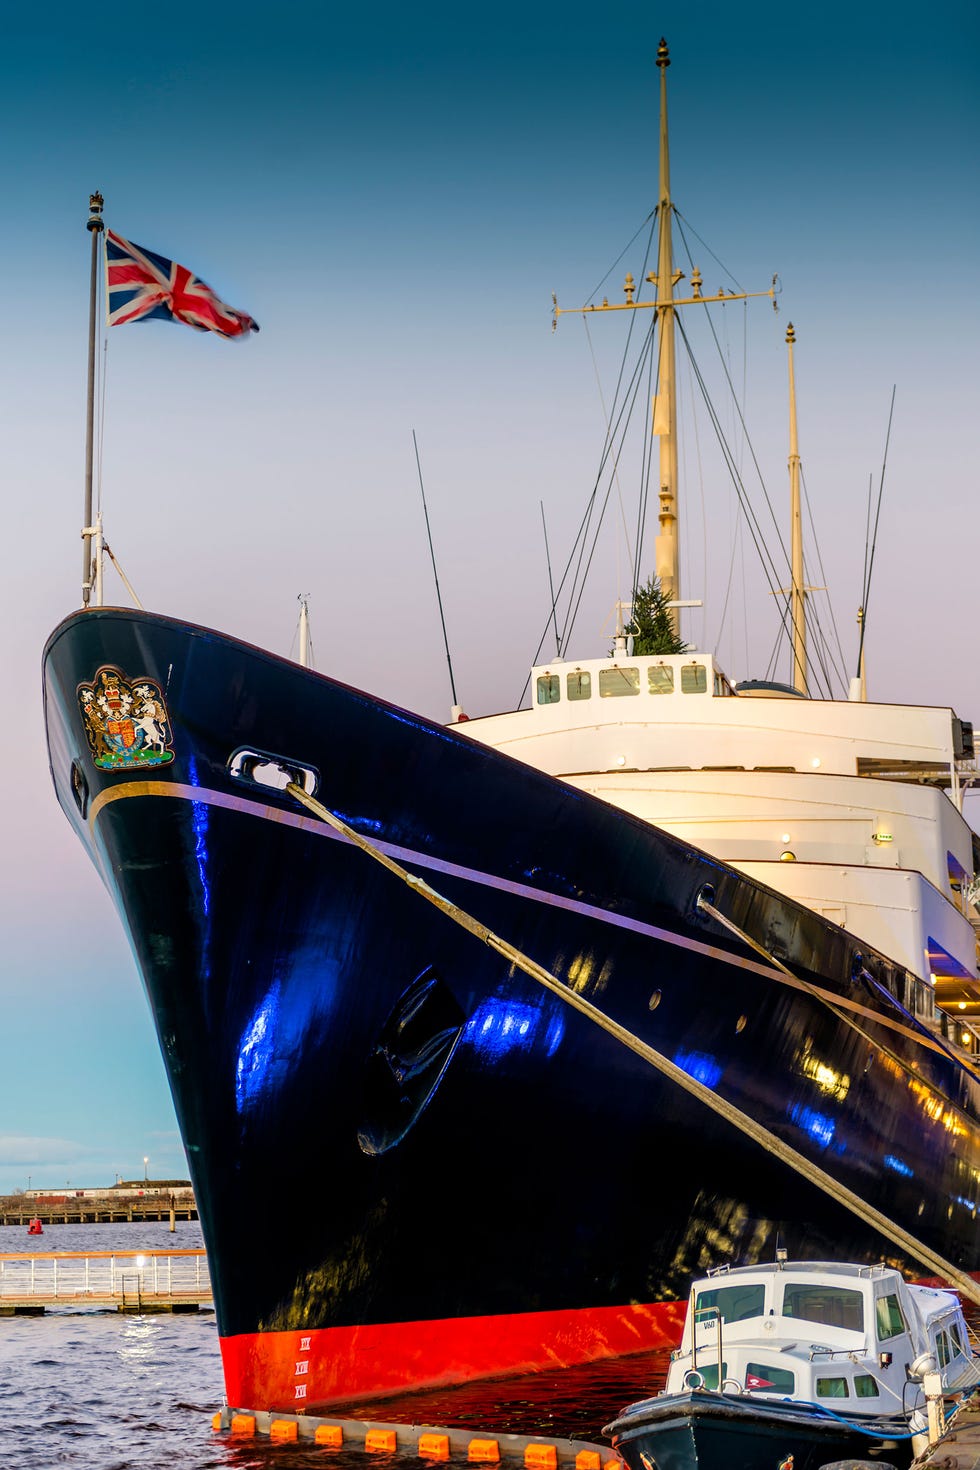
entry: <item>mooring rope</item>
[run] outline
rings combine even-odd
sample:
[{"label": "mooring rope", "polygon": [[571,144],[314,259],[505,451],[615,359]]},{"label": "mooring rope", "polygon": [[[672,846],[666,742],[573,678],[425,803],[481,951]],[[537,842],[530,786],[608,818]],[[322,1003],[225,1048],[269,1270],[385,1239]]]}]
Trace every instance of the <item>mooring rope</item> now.
[{"label": "mooring rope", "polygon": [[304,807],[407,884],[417,894],[595,1024],[688,1093],[919,1262],[959,1290],[962,1295],[980,1307],[980,1285],[945,1258],[905,1230],[747,1114],[717,1094],[584,998],[559,978],[414,875],[290,780],[284,790]]},{"label": "mooring rope", "polygon": [[[864,1029],[847,1015],[843,1007],[876,1022],[949,1060],[950,1052],[929,1036],[889,1017],[842,997],[833,996],[793,972],[773,953],[715,907],[702,895],[698,896],[697,907],[769,962],[799,988],[827,1006],[839,1021],[853,1029],[865,1040],[875,1044]],[[912,1070],[896,1056],[895,1061],[908,1073]],[[976,1075],[972,1067],[965,1067],[971,1074]],[[950,1101],[951,1108],[957,1106]]]}]

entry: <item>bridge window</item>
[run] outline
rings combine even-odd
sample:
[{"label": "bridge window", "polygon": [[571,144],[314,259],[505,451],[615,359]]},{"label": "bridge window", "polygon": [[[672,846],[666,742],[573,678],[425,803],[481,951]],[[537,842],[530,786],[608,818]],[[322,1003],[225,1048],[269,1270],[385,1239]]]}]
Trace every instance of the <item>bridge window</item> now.
[{"label": "bridge window", "polygon": [[854,1383],[856,1395],[863,1398],[879,1397],[879,1388],[877,1382],[873,1376],[865,1374],[855,1375]]},{"label": "bridge window", "polygon": [[735,1323],[763,1315],[765,1308],[765,1287],[760,1284],[741,1284],[706,1290],[696,1293],[696,1314],[700,1314],[699,1322],[711,1320],[708,1315],[713,1309],[717,1309],[723,1323]]},{"label": "bridge window", "polygon": [[539,705],[544,705],[559,702],[560,698],[560,679],[558,675],[550,673],[537,677],[537,701]]},{"label": "bridge window", "polygon": [[696,663],[692,663],[681,667],[681,689],[683,693],[707,693],[707,667]]},{"label": "bridge window", "polygon": [[566,687],[568,700],[582,700],[591,698],[591,675],[588,671],[576,670],[566,674]]},{"label": "bridge window", "polygon": [[816,1377],[816,1396],[826,1398],[844,1398],[849,1396],[847,1382],[845,1377]]},{"label": "bridge window", "polygon": [[859,1291],[843,1288],[827,1287],[809,1283],[790,1283],[784,1289],[782,1316],[854,1331],[863,1331],[864,1320],[862,1295]]},{"label": "bridge window", "polygon": [[599,693],[601,698],[635,695],[639,695],[639,669],[635,667],[626,667],[615,666],[599,670]]},{"label": "bridge window", "polygon": [[650,694],[656,695],[663,694],[672,694],[674,689],[674,672],[671,666],[662,664],[648,666],[648,686]]}]

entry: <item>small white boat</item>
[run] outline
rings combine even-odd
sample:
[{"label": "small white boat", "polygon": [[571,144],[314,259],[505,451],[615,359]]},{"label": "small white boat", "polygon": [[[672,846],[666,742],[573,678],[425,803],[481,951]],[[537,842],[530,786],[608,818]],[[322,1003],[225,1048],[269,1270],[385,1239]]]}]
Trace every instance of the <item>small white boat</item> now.
[{"label": "small white boat", "polygon": [[870,1452],[907,1465],[915,1438],[927,1429],[926,1389],[950,1397],[974,1387],[980,1380],[959,1298],[950,1291],[908,1284],[897,1270],[879,1266],[778,1260],[774,1264],[716,1271],[693,1284],[680,1348],[673,1353],[664,1393],[626,1408],[605,1431],[630,1470],[648,1470],[668,1462],[676,1470],[724,1470],[790,1461],[796,1470],[813,1470],[835,1460]]}]

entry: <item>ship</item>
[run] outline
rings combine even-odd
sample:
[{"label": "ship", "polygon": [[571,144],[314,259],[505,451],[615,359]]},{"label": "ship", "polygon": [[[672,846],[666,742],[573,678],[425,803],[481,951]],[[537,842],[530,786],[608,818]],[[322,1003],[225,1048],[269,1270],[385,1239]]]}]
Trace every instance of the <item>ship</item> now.
[{"label": "ship", "polygon": [[[965,1010],[977,1007],[977,840],[963,814],[963,793],[977,777],[971,725],[948,708],[869,703],[858,684],[838,700],[807,695],[798,644],[792,682],[733,685],[707,652],[637,653],[626,618],[605,657],[534,663],[527,708],[440,723],[229,635],[164,614],[101,603],[88,544],[84,603],[53,630],[42,655],[46,733],[56,797],[112,897],[136,959],[165,1063],[208,1251],[229,1404],[312,1414],[410,1391],[585,1363],[677,1343],[691,1276],[726,1261],[850,1259],[941,1276],[970,1293],[980,1262],[980,1043]],[[654,304],[661,358],[654,418],[662,453],[657,573],[676,603],[676,447],[669,391],[674,295],[666,111],[667,46],[662,42],[659,236]],[[641,309],[631,276],[619,311]],[[295,1198],[287,1219],[260,1202]]]}]

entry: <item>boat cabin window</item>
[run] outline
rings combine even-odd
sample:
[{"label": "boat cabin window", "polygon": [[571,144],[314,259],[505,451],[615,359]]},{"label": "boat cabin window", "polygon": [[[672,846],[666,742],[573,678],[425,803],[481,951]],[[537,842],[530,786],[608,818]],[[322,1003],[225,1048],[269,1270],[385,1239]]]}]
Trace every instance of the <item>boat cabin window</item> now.
[{"label": "boat cabin window", "polygon": [[879,1385],[873,1376],[868,1374],[860,1374],[855,1376],[854,1383],[856,1397],[866,1398],[879,1396]]},{"label": "boat cabin window", "polygon": [[560,678],[557,674],[548,674],[537,676],[537,701],[539,705],[549,704],[559,702],[560,698]]},{"label": "boat cabin window", "polygon": [[763,1315],[765,1306],[765,1289],[764,1284],[726,1286],[698,1292],[696,1298],[696,1314],[717,1308],[724,1323],[733,1323]]},{"label": "boat cabin window", "polygon": [[886,1341],[906,1331],[897,1295],[891,1295],[877,1298],[875,1303],[877,1334],[879,1342]]},{"label": "boat cabin window", "polygon": [[788,1283],[784,1289],[782,1313],[784,1317],[794,1318],[853,1331],[864,1331],[863,1298],[859,1291],[838,1287],[822,1286],[810,1283]]},{"label": "boat cabin window", "polygon": [[681,666],[681,687],[682,693],[707,693],[707,671],[706,666],[695,663]]},{"label": "boat cabin window", "polygon": [[662,664],[648,666],[648,685],[649,693],[653,695],[666,694],[672,694],[674,690],[674,669],[670,666]]},{"label": "boat cabin window", "polygon": [[849,1396],[847,1380],[843,1377],[816,1377],[816,1397],[821,1398],[845,1398]]},{"label": "boat cabin window", "polygon": [[635,695],[640,693],[639,678],[639,669],[635,667],[626,667],[614,666],[599,670],[599,693],[601,698]]},{"label": "boat cabin window", "polygon": [[936,1348],[939,1367],[944,1368],[964,1350],[960,1343],[956,1324],[954,1322],[948,1331],[939,1332],[936,1342]]},{"label": "boat cabin window", "polygon": [[589,699],[591,695],[591,675],[588,671],[576,670],[566,674],[566,687],[567,697],[570,701],[575,700]]},{"label": "boat cabin window", "polygon": [[773,1392],[792,1396],[795,1390],[795,1374],[788,1370],[759,1363],[748,1363],[746,1367],[745,1380],[746,1392],[759,1391]]},{"label": "boat cabin window", "polygon": [[[717,1360],[710,1363],[703,1363],[699,1360],[697,1370],[703,1381],[703,1387],[708,1390],[717,1390],[719,1386],[719,1369]],[[728,1362],[723,1362],[721,1366],[721,1379],[727,1378]]]}]

